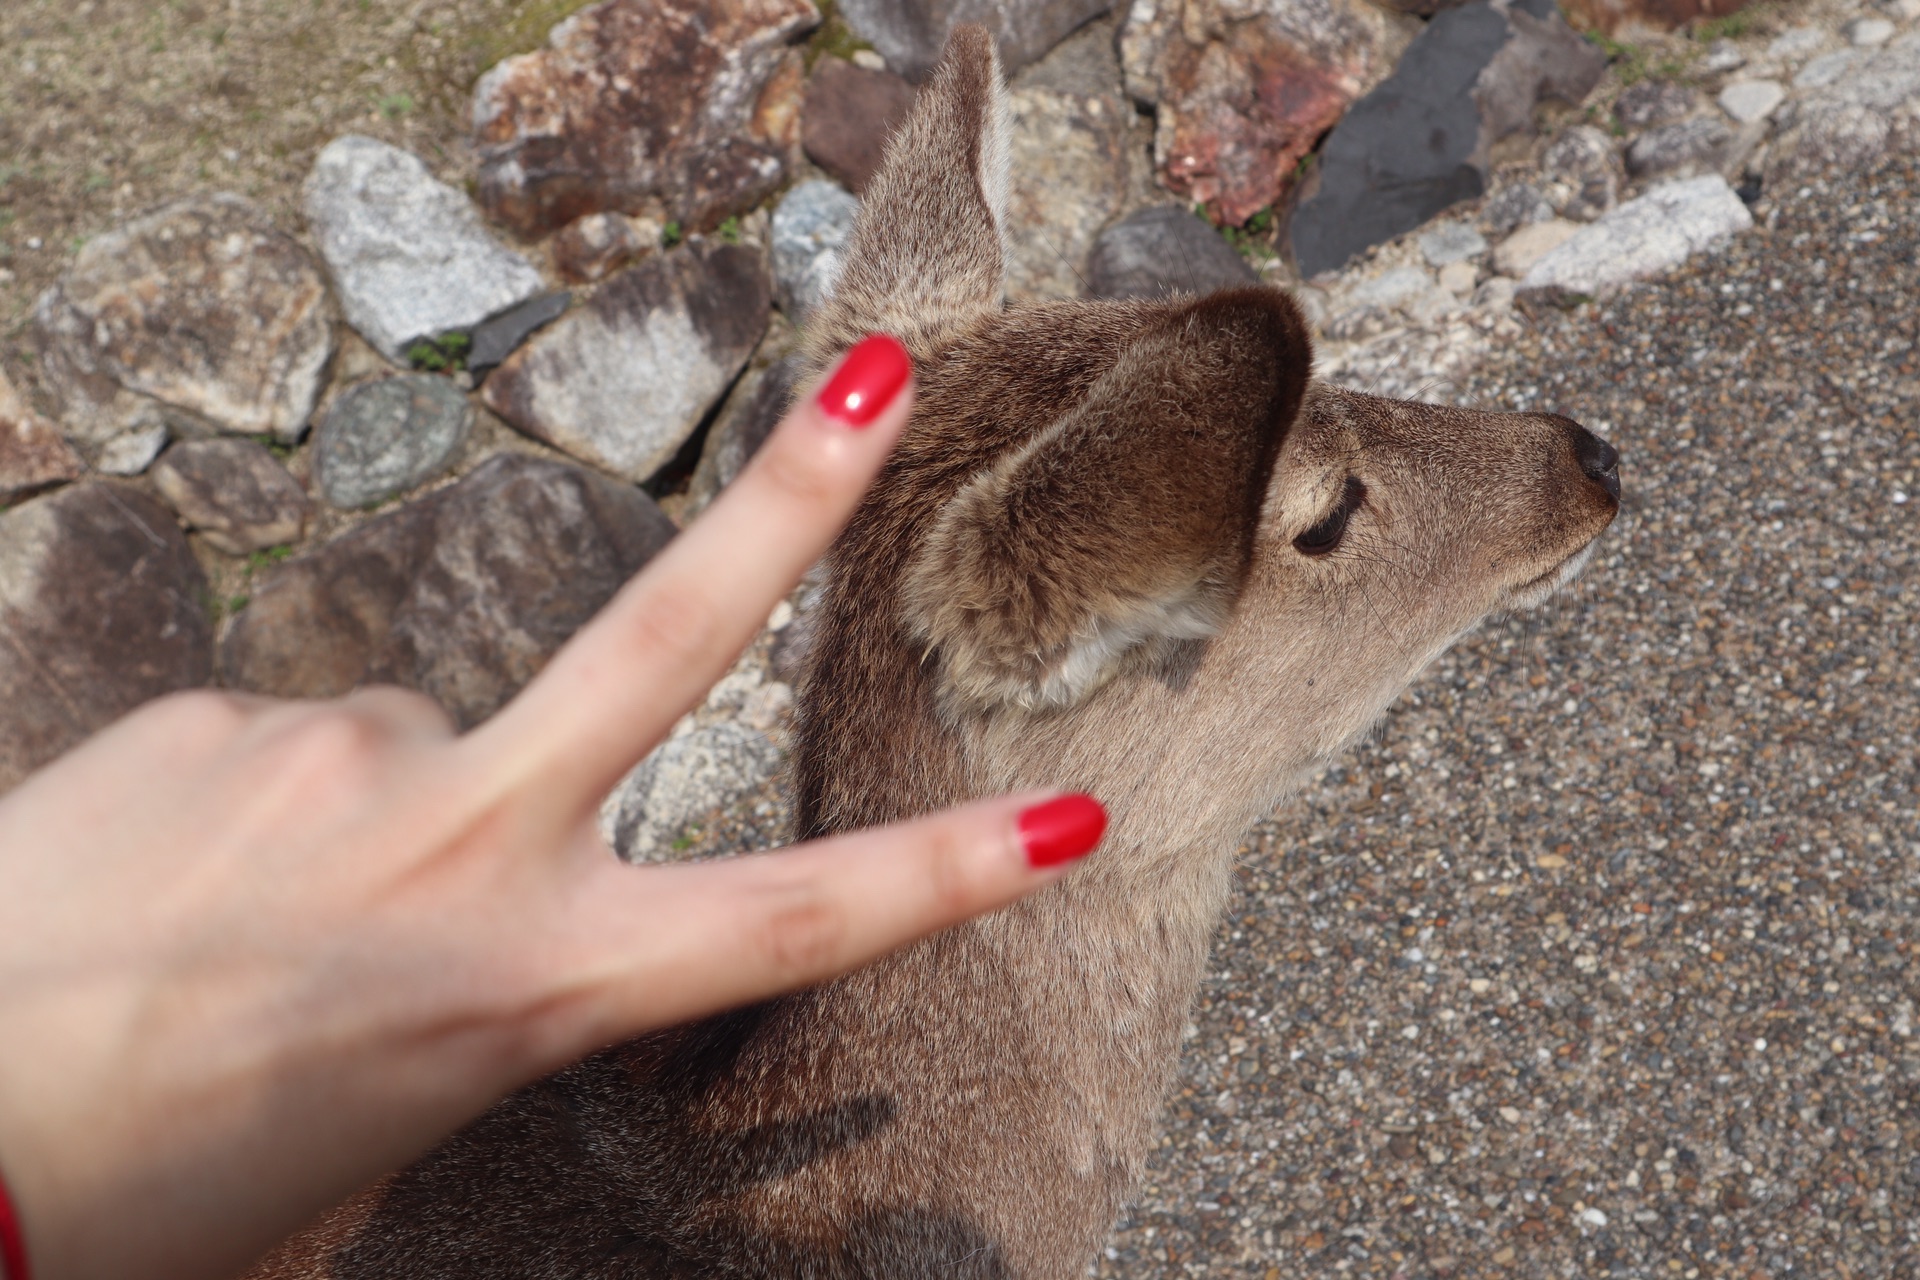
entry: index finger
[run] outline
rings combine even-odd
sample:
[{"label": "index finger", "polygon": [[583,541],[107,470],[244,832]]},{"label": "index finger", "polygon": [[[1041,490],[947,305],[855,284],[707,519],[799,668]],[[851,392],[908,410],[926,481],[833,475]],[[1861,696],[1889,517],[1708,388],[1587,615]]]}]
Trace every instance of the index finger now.
[{"label": "index finger", "polygon": [[891,337],[874,334],[853,347],[820,389],[790,410],[747,467],[703,516],[674,540],[569,642],[513,702],[465,739],[460,748],[474,754],[479,799],[521,792],[563,826],[585,819],[617,781],[725,671],[779,601],[826,548],[855,508],[897,439],[912,408],[911,365],[905,349]]}]

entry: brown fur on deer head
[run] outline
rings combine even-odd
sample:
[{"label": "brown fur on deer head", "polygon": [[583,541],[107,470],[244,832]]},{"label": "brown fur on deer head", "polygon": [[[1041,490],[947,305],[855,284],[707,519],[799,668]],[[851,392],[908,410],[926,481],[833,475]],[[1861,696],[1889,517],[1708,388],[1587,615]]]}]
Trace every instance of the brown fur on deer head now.
[{"label": "brown fur on deer head", "polygon": [[1309,770],[1362,730],[1433,656],[1491,612],[1541,599],[1576,570],[1618,507],[1614,452],[1568,420],[1397,403],[1313,383],[1307,331],[1281,292],[1249,288],[1198,299],[1002,306],[1003,111],[991,39],[961,27],[869,189],[838,289],[808,335],[817,368],[871,329],[901,336],[920,376],[914,420],[885,472],[837,545],[799,704],[798,835],[861,827],[984,793],[1029,787],[1091,790],[1114,818],[1104,848],[1042,893],[812,992],[609,1051],[516,1095],[424,1161],[356,1200],[264,1264],[259,1277],[663,1277],[1065,1280],[1081,1274],[1139,1173],[1240,835]]}]

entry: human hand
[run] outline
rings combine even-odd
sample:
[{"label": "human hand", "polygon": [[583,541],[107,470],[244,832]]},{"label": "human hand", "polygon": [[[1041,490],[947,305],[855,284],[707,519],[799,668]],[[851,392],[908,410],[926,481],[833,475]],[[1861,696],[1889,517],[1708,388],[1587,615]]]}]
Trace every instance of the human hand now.
[{"label": "human hand", "polygon": [[0,800],[0,1158],[40,1280],[230,1274],[323,1209],[430,1147],[507,1091],[610,1042],[824,979],[1040,886],[1099,838],[1099,809],[1082,798],[1008,798],[776,854],[694,865],[635,867],[619,863],[594,831],[599,800],[725,669],[850,513],[904,426],[912,396],[905,354],[890,339],[870,340],[784,421],[736,483],[617,596],[505,710],[463,737],[427,698],[385,687],[318,704],[199,692],[161,699],[112,726]]}]

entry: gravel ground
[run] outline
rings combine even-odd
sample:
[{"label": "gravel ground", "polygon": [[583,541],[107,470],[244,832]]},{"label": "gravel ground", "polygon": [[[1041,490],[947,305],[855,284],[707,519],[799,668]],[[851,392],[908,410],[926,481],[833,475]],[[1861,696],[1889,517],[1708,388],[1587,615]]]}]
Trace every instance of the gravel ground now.
[{"label": "gravel ground", "polygon": [[1565,410],[1621,445],[1628,504],[1582,584],[1542,615],[1486,629],[1437,665],[1363,746],[1251,840],[1146,1191],[1113,1240],[1103,1276],[1386,1276],[1883,1277],[1920,1275],[1920,967],[1920,850],[1914,734],[1920,722],[1920,536],[1912,494],[1920,477],[1920,285],[1914,216],[1920,173],[1908,158],[1866,177],[1782,193],[1760,229],[1666,281],[1565,313],[1551,312],[1468,388],[1482,405]]}]

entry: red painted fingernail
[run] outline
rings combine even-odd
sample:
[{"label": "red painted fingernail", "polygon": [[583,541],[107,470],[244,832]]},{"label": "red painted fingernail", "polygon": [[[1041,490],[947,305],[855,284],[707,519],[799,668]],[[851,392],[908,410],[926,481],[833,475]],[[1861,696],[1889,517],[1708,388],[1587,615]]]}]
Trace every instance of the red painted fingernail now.
[{"label": "red painted fingernail", "polygon": [[1107,824],[1107,815],[1102,805],[1092,797],[1084,794],[1068,794],[1030,808],[1020,815],[1017,825],[1030,866],[1037,869],[1055,866],[1085,856],[1099,843]]},{"label": "red painted fingernail", "polygon": [[865,338],[850,350],[840,366],[818,394],[817,403],[824,414],[856,428],[868,426],[893,401],[909,379],[912,367],[909,355],[898,341],[886,334],[874,334]]}]

